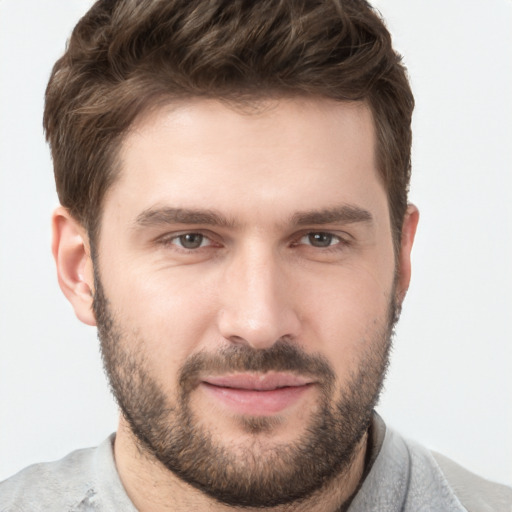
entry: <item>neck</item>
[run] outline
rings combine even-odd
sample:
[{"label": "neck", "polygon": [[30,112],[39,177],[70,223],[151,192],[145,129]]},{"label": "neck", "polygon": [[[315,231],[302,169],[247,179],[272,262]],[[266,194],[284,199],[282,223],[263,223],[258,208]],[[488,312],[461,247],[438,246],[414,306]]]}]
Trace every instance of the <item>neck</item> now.
[{"label": "neck", "polygon": [[[165,467],[142,447],[133,434],[124,418],[121,416],[114,447],[116,466],[127,494],[139,512],[177,512],[195,510],[205,510],[216,512],[257,511],[251,507],[235,507],[222,504],[183,481]],[[267,508],[268,512],[306,511],[311,512],[334,512],[345,509],[343,506],[356,490],[364,472],[367,437],[367,432],[357,446],[351,461],[347,468],[333,479],[323,488],[304,500],[274,507]]]}]

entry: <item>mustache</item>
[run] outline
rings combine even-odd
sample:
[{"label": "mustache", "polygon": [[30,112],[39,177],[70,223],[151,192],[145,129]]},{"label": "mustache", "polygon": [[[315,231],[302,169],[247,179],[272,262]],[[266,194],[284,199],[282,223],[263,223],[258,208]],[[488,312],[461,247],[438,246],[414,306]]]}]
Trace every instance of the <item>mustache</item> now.
[{"label": "mustache", "polygon": [[179,380],[181,391],[185,395],[198,386],[203,375],[221,375],[230,373],[245,372],[250,373],[287,372],[315,379],[325,388],[331,388],[335,379],[335,374],[326,358],[318,354],[307,354],[298,346],[285,339],[280,339],[268,349],[257,349],[244,345],[233,345],[222,349],[215,353],[200,352],[193,355],[187,360],[180,371]]}]

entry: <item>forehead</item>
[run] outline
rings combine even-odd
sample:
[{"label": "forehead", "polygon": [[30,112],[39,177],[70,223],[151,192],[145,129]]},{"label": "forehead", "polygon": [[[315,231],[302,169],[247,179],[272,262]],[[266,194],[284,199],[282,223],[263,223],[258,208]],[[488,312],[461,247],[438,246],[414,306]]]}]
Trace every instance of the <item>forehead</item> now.
[{"label": "forehead", "polygon": [[258,213],[264,218],[273,213],[291,217],[295,211],[329,207],[359,199],[370,202],[386,196],[376,168],[374,123],[369,108],[362,102],[338,102],[326,99],[300,97],[260,101],[245,107],[235,106],[215,100],[197,99],[165,106],[148,113],[137,121],[124,139],[120,152],[120,175],[105,198],[105,209],[130,205],[134,216],[155,205],[168,205],[180,208],[201,208],[218,209],[243,221],[243,212]]},{"label": "forehead", "polygon": [[[370,109],[364,101],[341,102],[321,97],[287,97],[263,98],[239,102],[217,99],[195,99],[172,101],[165,105],[148,110],[138,117],[125,137],[122,146],[122,152],[125,156],[135,145],[142,147],[145,138],[159,134],[172,136],[182,149],[207,150],[209,145],[216,147],[221,143],[224,151],[230,144],[233,152],[239,149],[253,149],[262,142],[266,143],[269,150],[274,149],[279,145],[283,148],[296,146],[298,142],[305,149],[326,146],[333,143],[338,146],[342,138],[349,143],[362,142],[370,148],[374,147],[375,139],[373,118]],[[234,143],[242,140],[246,143],[243,148],[237,148]],[[268,146],[270,139],[275,143]]]}]

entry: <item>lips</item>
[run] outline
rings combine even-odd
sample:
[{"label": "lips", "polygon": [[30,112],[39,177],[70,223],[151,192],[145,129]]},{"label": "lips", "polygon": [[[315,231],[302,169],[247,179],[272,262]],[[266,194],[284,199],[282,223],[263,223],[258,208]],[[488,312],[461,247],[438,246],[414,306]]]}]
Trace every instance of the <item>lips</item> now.
[{"label": "lips", "polygon": [[258,391],[265,391],[274,390],[279,388],[303,386],[311,383],[311,380],[307,378],[284,373],[267,373],[263,374],[239,374],[223,376],[208,377],[203,381],[214,386],[227,388],[251,390]]},{"label": "lips", "polygon": [[311,388],[313,383],[310,379],[303,377],[285,373],[268,373],[264,374],[240,374],[208,377],[202,380],[202,388],[211,396],[238,414],[246,414],[260,416],[274,414],[283,410],[297,402],[303,394]]}]

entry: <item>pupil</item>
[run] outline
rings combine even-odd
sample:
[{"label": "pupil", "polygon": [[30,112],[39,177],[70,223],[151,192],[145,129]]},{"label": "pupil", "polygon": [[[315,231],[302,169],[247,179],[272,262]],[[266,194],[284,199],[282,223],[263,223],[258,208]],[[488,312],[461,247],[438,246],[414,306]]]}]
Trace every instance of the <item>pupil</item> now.
[{"label": "pupil", "polygon": [[203,235],[196,233],[191,233],[180,236],[180,241],[183,247],[189,249],[194,249],[200,247],[203,240]]},{"label": "pupil", "polygon": [[309,235],[309,238],[310,242],[313,246],[320,247],[329,247],[332,241],[332,235],[331,235],[327,233],[313,233]]}]

